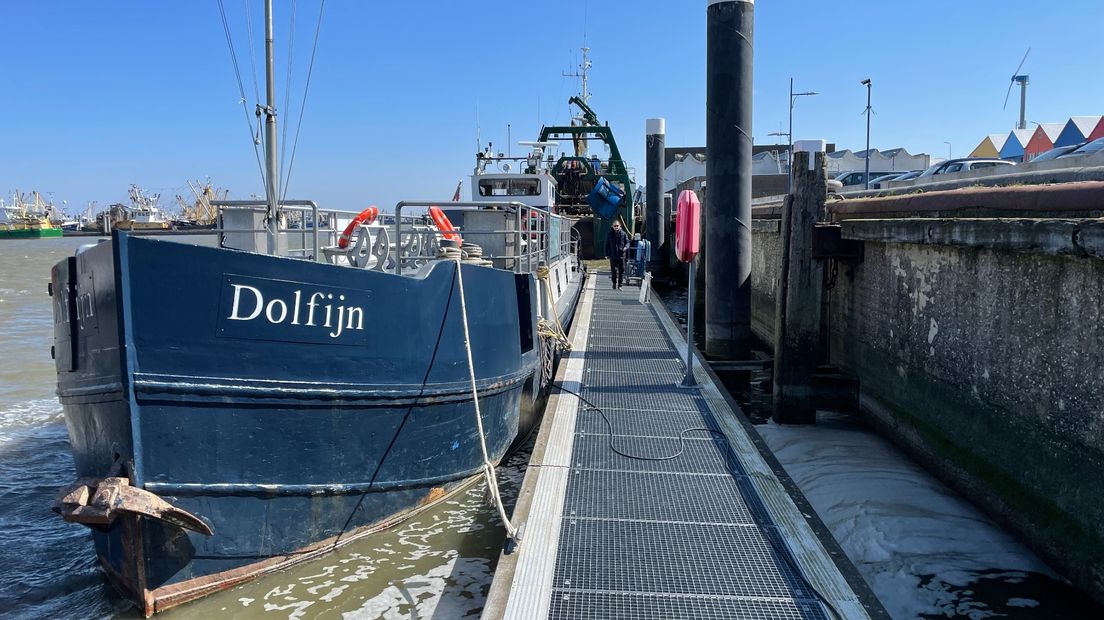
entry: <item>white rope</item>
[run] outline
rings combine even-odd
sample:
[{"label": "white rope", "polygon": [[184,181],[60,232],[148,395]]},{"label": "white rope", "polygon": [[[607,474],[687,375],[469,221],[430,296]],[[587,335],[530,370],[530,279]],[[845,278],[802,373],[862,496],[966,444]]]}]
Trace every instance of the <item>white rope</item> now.
[{"label": "white rope", "polygon": [[552,319],[540,318],[538,322],[538,334],[558,343],[562,350],[567,351],[573,350],[571,344],[559,319],[556,309],[556,299],[552,292],[550,281],[550,269],[545,264],[537,267],[537,276],[542,283],[547,297]]},{"label": "white rope", "polygon": [[476,419],[483,459],[483,469],[490,497],[497,509],[500,517],[507,531],[507,535],[517,543],[521,542],[517,529],[510,521],[500,494],[494,466],[489,457],[482,420],[475,376],[467,314],[465,293],[462,276],[461,262],[457,258],[456,265],[456,272],[461,304],[464,341],[466,352]]}]

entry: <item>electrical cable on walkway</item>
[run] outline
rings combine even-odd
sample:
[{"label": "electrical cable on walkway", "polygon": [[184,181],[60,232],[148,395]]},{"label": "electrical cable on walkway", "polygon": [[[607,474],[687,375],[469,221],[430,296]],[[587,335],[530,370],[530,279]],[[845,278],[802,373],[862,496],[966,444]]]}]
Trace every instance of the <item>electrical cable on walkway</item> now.
[{"label": "electrical cable on walkway", "polygon": [[483,470],[487,485],[490,498],[494,503],[507,532],[508,537],[518,545],[522,540],[518,529],[510,521],[501,497],[493,463],[490,461],[482,419],[473,361],[466,305],[466,297],[463,283],[461,262],[458,257],[455,262],[456,268],[456,277],[461,305],[461,312],[464,335],[464,343],[466,352],[476,420],[483,460]]},{"label": "electrical cable on walkway", "polygon": [[605,422],[607,427],[608,447],[615,453],[626,458],[643,461],[668,461],[677,458],[685,452],[685,434],[693,432],[706,432],[719,436],[727,442],[727,438],[721,431],[704,427],[687,428],[679,433],[680,449],[675,453],[667,456],[655,457],[636,455],[621,451],[613,443],[614,434],[612,424],[605,412],[578,393],[554,383],[550,387],[574,396],[587,405],[586,411],[597,411]]}]

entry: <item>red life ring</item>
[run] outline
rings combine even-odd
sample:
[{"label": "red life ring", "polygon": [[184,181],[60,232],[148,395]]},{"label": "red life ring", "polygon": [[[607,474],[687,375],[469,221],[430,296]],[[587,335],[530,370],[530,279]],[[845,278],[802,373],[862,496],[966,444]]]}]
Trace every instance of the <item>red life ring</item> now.
[{"label": "red life ring", "polygon": [[461,236],[455,230],[451,222],[441,209],[432,205],[429,209],[429,214],[434,223],[442,234],[445,239],[461,241]]},{"label": "red life ring", "polygon": [[350,222],[341,235],[338,242],[338,247],[343,249],[347,247],[356,228],[363,224],[365,225],[370,224],[377,218],[379,212],[377,207],[373,205],[368,207],[360,213]]}]

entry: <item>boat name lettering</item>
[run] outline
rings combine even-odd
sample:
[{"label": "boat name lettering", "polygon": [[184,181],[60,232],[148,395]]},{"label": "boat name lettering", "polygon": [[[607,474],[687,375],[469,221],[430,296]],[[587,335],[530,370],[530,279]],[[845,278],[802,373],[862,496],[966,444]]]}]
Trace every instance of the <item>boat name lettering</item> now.
[{"label": "boat name lettering", "polygon": [[218,335],[261,340],[283,340],[319,343],[361,344],[365,336],[367,291],[345,290],[306,283],[228,275],[225,278],[218,327]]}]

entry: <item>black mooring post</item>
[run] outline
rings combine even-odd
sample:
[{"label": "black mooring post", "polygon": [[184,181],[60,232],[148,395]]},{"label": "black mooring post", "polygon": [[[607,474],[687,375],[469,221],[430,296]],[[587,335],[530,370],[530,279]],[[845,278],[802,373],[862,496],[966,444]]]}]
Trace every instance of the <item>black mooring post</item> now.
[{"label": "black mooring post", "polygon": [[706,354],[714,358],[742,360],[750,358],[751,322],[751,223],[752,89],[754,0],[707,0],[707,44],[706,163],[709,197],[706,207],[706,282],[705,343]]},{"label": "black mooring post", "polygon": [[653,272],[665,267],[666,235],[664,215],[663,186],[665,135],[665,118],[651,118],[646,120],[646,238],[651,244],[651,259],[648,266]]}]

